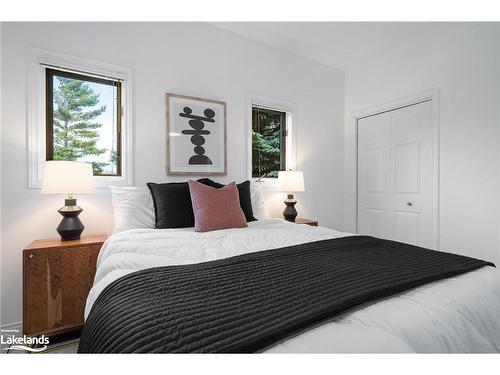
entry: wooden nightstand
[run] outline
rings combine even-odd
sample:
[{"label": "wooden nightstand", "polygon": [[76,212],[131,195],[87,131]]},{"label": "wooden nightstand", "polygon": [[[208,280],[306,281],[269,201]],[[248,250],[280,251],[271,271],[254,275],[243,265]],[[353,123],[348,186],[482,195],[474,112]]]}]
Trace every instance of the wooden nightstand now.
[{"label": "wooden nightstand", "polygon": [[318,226],[318,221],[310,220],[311,219],[299,218],[297,217],[295,221],[296,224],[303,224],[313,226]]},{"label": "wooden nightstand", "polygon": [[34,240],[23,252],[23,334],[30,335],[38,335],[43,334],[50,336],[78,329],[84,324],[84,309],[88,293],[93,284],[96,267],[97,257],[103,243],[106,239],[107,235],[82,236],[81,240],[65,241],[58,239]]}]

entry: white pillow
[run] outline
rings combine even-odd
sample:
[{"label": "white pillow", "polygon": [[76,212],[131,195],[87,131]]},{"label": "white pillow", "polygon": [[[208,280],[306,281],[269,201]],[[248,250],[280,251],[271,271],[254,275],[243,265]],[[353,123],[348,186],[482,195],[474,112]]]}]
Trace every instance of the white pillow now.
[{"label": "white pillow", "polygon": [[112,202],[114,213],[114,233],[130,229],[143,228],[155,228],[155,217],[153,201],[148,187],[123,187],[111,186]]},{"label": "white pillow", "polygon": [[251,201],[253,213],[253,216],[258,220],[266,219],[270,217],[269,216],[266,206],[261,186],[259,182],[251,181],[250,188]]}]

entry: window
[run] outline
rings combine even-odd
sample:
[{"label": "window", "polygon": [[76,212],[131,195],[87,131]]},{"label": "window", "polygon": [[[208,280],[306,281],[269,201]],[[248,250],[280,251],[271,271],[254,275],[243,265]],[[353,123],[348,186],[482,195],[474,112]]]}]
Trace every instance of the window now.
[{"label": "window", "polygon": [[287,170],[287,137],[288,133],[287,126],[287,112],[272,109],[261,106],[253,105],[252,108],[252,177],[261,178],[277,178],[278,171]]},{"label": "window", "polygon": [[116,79],[106,78],[84,73],[46,68],[46,160],[66,160],[87,162],[92,164],[95,176],[122,176],[122,146],[121,137],[122,107],[122,85],[120,80]]},{"label": "window", "polygon": [[[133,146],[132,132],[133,108],[133,70],[129,67],[76,57],[38,48],[28,48],[27,62],[27,137],[28,159],[28,188],[33,189],[40,189],[46,160],[63,158],[88,162],[93,164],[96,177],[94,181],[96,188],[103,188],[112,185],[133,186],[132,150]],[[78,100],[72,98],[74,103],[68,107],[69,112],[63,111],[69,102],[62,101],[63,97],[69,100],[70,90],[66,90],[60,96],[58,90],[62,90],[61,83],[66,80],[68,86],[80,86],[80,91],[88,91]],[[59,132],[63,120],[68,122],[67,127],[72,128]],[[76,102],[80,107],[73,107]],[[76,119],[79,123],[69,120]]]}]

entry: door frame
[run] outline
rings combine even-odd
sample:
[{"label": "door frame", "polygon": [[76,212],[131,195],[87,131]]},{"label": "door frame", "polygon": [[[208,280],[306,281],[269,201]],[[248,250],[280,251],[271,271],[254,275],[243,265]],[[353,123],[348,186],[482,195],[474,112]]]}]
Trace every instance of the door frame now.
[{"label": "door frame", "polygon": [[433,197],[432,208],[433,226],[432,243],[434,249],[439,250],[440,245],[439,242],[439,88],[434,88],[429,90],[398,99],[378,105],[355,111],[351,113],[346,132],[347,143],[346,158],[346,171],[347,191],[352,193],[347,201],[346,220],[346,227],[354,228],[356,233],[358,233],[358,121],[361,119],[427,101],[431,102],[433,138]]}]

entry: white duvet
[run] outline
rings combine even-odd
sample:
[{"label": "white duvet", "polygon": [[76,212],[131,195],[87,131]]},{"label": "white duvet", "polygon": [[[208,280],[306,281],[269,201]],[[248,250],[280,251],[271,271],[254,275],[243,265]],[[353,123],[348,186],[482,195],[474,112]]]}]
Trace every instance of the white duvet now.
[{"label": "white duvet", "polygon": [[[325,353],[437,352],[500,352],[500,273],[494,267],[484,267],[470,273],[428,284],[399,295],[358,308],[269,348],[266,352]],[[278,219],[268,219],[249,223],[248,228],[223,230],[197,234],[193,229],[133,229],[114,234],[105,242],[98,259],[98,265],[93,287],[88,297],[85,313],[86,318],[100,292],[113,281],[128,273],[149,267],[185,264],[203,262],[247,253],[320,240],[352,235],[325,228],[294,224]]]}]

